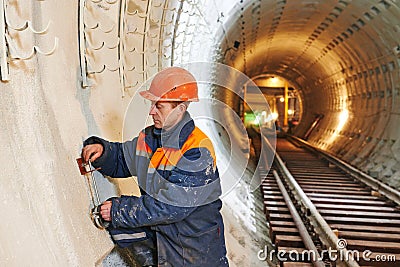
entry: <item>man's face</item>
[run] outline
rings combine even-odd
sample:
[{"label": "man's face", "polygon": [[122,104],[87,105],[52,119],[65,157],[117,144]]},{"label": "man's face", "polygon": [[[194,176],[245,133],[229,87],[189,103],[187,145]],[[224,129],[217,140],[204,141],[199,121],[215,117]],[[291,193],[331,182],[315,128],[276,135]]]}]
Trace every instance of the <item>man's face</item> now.
[{"label": "man's face", "polygon": [[150,115],[152,116],[154,124],[156,128],[162,128],[166,130],[167,130],[177,124],[181,118],[182,113],[178,106],[176,108],[172,103],[168,102],[159,101],[157,102],[152,102],[152,105],[149,114]]}]

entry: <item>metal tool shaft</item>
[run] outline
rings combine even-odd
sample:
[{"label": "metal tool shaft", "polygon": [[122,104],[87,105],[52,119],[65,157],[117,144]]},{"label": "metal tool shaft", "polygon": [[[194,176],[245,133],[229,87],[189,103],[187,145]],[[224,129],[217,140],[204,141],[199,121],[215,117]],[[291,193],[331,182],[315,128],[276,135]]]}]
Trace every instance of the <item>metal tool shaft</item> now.
[{"label": "metal tool shaft", "polygon": [[96,180],[93,173],[94,173],[95,169],[92,166],[90,161],[89,159],[88,164],[90,170],[90,174],[91,180],[93,186],[94,196],[92,196],[96,201],[96,203],[94,203],[94,206],[97,206],[101,204],[99,196],[97,187]]}]

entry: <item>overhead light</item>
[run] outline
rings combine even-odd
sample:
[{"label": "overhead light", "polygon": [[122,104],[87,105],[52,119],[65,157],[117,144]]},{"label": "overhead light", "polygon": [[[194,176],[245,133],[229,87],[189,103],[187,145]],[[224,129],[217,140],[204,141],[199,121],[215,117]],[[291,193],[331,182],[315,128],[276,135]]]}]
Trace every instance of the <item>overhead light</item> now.
[{"label": "overhead light", "polygon": [[270,79],[271,84],[276,85],[279,83],[280,79],[278,77],[272,76]]}]

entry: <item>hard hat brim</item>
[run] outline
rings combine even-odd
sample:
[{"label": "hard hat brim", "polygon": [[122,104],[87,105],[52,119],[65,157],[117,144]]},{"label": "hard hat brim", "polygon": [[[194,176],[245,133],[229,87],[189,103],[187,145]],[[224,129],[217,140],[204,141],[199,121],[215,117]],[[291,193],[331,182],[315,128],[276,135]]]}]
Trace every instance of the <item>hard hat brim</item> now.
[{"label": "hard hat brim", "polygon": [[148,91],[147,90],[145,91],[140,91],[139,94],[144,98],[151,101],[158,101],[162,98],[157,96],[156,96]]},{"label": "hard hat brim", "polygon": [[181,98],[173,99],[169,99],[171,98],[166,99],[162,97],[157,96],[153,94],[147,90],[143,91],[140,91],[139,94],[144,98],[151,101],[178,101],[180,102],[185,101],[194,102],[198,102],[199,100],[198,98],[186,99],[179,99]]}]

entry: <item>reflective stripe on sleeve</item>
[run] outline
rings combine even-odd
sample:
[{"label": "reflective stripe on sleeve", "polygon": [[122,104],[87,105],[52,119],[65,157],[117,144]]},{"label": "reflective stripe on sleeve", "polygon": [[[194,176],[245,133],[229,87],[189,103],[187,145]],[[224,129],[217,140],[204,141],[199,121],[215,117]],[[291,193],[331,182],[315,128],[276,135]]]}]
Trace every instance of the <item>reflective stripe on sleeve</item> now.
[{"label": "reflective stripe on sleeve", "polygon": [[138,239],[147,237],[145,232],[139,232],[141,233],[124,234],[119,234],[113,235],[113,239],[116,241],[124,240],[129,239]]}]

